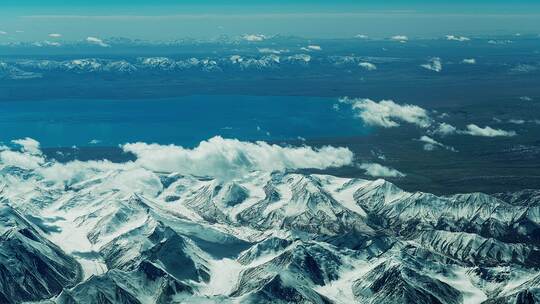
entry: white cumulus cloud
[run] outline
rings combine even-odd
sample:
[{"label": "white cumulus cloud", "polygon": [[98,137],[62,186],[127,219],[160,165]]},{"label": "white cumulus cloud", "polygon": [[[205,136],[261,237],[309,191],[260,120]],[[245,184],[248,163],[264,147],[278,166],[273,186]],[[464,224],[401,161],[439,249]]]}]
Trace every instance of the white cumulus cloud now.
[{"label": "white cumulus cloud", "polygon": [[[123,180],[132,180],[125,187],[129,187],[140,179],[132,175],[145,176],[144,181],[150,180],[149,189],[160,190],[153,187],[160,182],[155,182],[154,173],[161,172],[179,173],[185,175],[207,176],[219,179],[233,179],[254,171],[268,172],[301,169],[322,169],[352,165],[354,154],[347,148],[327,146],[316,148],[306,146],[292,147],[275,145],[264,142],[245,142],[234,139],[226,139],[219,137],[214,137],[206,141],[202,141],[197,147],[190,149],[179,146],[138,143],[126,144],[122,147],[124,151],[132,153],[136,156],[136,160],[123,163],[113,163],[109,161],[74,161],[66,163],[45,160],[39,148],[39,143],[26,139],[15,141],[20,145],[24,145],[22,149],[16,150],[5,147],[0,150],[0,168],[6,166],[14,166],[29,170],[33,170],[48,180],[58,183],[74,184],[102,172],[112,172]],[[110,187],[118,187],[122,186],[112,183]],[[145,185],[139,185],[141,189]]]},{"label": "white cumulus cloud", "polygon": [[434,57],[430,59],[429,60],[427,63],[421,65],[423,68],[437,72],[443,71],[442,70],[442,63],[440,58],[438,57]]},{"label": "white cumulus cloud", "polygon": [[91,44],[100,45],[98,46],[105,47],[109,47],[110,45],[105,43],[102,39],[95,37],[87,37],[86,41]]},{"label": "white cumulus cloud", "polygon": [[369,71],[372,71],[377,69],[376,65],[372,63],[368,62],[360,62],[358,65],[363,68]]},{"label": "white cumulus cloud", "polygon": [[474,124],[471,124],[467,125],[467,130],[463,133],[474,136],[491,137],[511,137],[517,135],[515,131],[507,131],[500,129],[494,129],[488,126],[482,128]]},{"label": "white cumulus cloud", "polygon": [[463,42],[468,41],[470,41],[470,38],[462,36],[452,35],[447,35],[446,38],[447,40]]},{"label": "white cumulus cloud", "polygon": [[0,152],[0,163],[7,166],[13,166],[25,169],[37,169],[45,162],[43,158],[39,155],[35,155],[27,153],[23,153],[9,150],[5,150]]},{"label": "white cumulus cloud", "polygon": [[225,179],[243,175],[251,171],[278,171],[290,169],[305,169],[309,168],[320,169],[350,165],[353,160],[353,154],[348,148],[339,148],[328,146],[316,149],[309,147],[284,147],[263,142],[244,142],[234,139],[225,139],[221,137],[214,137],[206,141],[201,142],[196,148],[189,149],[178,146],[140,143],[127,144],[123,146],[124,151],[133,153],[137,157],[136,164],[153,171],[177,172],[184,174],[215,177]]},{"label": "white cumulus cloud", "polygon": [[378,102],[368,99],[353,99],[343,98],[339,102],[351,104],[352,108],[357,112],[358,117],[362,119],[367,125],[379,126],[387,128],[400,126],[399,121],[415,124],[423,128],[427,127],[431,124],[431,120],[426,110],[418,106],[406,104],[402,105],[398,104],[391,100],[383,100]]},{"label": "white cumulus cloud", "polygon": [[408,40],[408,36],[402,35],[396,35],[394,36],[393,36],[389,39],[396,41],[403,42],[407,42]]},{"label": "white cumulus cloud", "polygon": [[359,168],[365,170],[365,174],[369,176],[376,177],[403,177],[406,175],[405,174],[395,169],[387,167],[377,163],[364,163],[360,165],[359,164]]},{"label": "white cumulus cloud", "polygon": [[28,138],[13,140],[12,143],[17,145],[21,147],[24,152],[27,152],[34,155],[40,155],[41,153],[40,147],[40,143],[37,141],[31,138],[26,137]]},{"label": "white cumulus cloud", "polygon": [[264,41],[266,38],[266,36],[261,34],[247,34],[241,37],[247,41],[253,42],[257,42]]},{"label": "white cumulus cloud", "polygon": [[453,134],[457,133],[457,128],[447,123],[443,123],[445,122],[441,123],[440,123],[436,130],[435,129],[434,133],[444,136]]},{"label": "white cumulus cloud", "polygon": [[462,62],[464,64],[476,64],[476,59],[472,58],[465,58],[467,59],[463,59]]}]

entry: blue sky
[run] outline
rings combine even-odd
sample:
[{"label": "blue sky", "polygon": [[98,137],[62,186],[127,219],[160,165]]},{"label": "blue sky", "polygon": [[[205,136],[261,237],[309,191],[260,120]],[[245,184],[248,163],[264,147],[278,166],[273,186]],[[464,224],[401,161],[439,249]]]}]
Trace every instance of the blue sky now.
[{"label": "blue sky", "polygon": [[279,0],[237,0],[233,1],[221,0],[1,0],[0,5],[3,9],[42,11],[58,10],[67,11],[77,11],[83,9],[92,12],[105,12],[110,10],[142,12],[150,9],[156,12],[160,11],[165,12],[172,7],[183,8],[191,12],[211,10],[215,11],[223,9],[233,11],[255,11],[262,6],[276,12],[283,11],[328,10],[337,11],[347,11],[352,9],[359,11],[372,9],[381,10],[413,10],[435,12],[496,12],[500,13],[511,12],[530,12],[532,7],[537,11],[540,6],[537,0],[455,0],[451,1],[437,0],[347,0],[297,0],[293,1]]},{"label": "blue sky", "polygon": [[240,35],[249,33],[297,35],[307,37],[350,37],[360,33],[378,37],[401,34],[413,37],[429,37],[451,34],[487,35],[510,34],[516,32],[538,34],[540,21],[540,1],[482,0],[427,1],[423,0],[408,1],[400,0],[372,1],[352,0],[299,0],[295,1],[275,0],[243,0],[239,1],[197,0],[70,0],[1,0],[0,5],[0,33],[0,42],[11,41],[40,40],[47,39],[49,33],[61,33],[64,39],[74,40],[84,39],[88,36],[106,37],[119,36],[152,40],[161,40],[188,37],[212,38],[221,35]]}]

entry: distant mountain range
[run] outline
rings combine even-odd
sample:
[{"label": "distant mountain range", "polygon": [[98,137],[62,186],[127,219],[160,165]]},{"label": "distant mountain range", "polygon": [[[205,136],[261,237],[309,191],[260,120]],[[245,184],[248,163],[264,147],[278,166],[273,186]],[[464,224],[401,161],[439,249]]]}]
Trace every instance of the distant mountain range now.
[{"label": "distant mountain range", "polygon": [[149,73],[181,73],[185,71],[196,72],[230,72],[247,70],[256,71],[269,71],[297,67],[307,67],[314,65],[325,68],[355,68],[362,71],[362,63],[385,63],[397,61],[404,61],[397,58],[392,58],[361,56],[315,56],[311,54],[299,53],[280,55],[273,54],[267,55],[235,55],[216,57],[187,57],[177,58],[160,56],[156,57],[141,57],[122,59],[98,58],[81,58],[61,60],[47,59],[11,59],[0,61],[0,78],[13,79],[19,79],[42,78],[54,73],[99,74],[127,75],[141,73],[145,75]]},{"label": "distant mountain range", "polygon": [[[157,42],[119,38],[76,41],[12,42],[0,44],[0,79],[14,80],[44,78],[67,73],[109,75],[125,75],[157,73],[181,75],[186,72],[227,72],[250,71],[254,73],[263,72],[295,71],[301,73],[303,78],[314,76],[323,77],[329,74],[338,74],[363,76],[378,75],[405,68],[425,74],[446,71],[446,66],[453,66],[452,71],[469,73],[476,64],[485,67],[483,71],[506,73],[538,73],[539,65],[535,55],[528,58],[507,57],[515,52],[521,53],[536,50],[539,38],[530,36],[487,38],[469,38],[448,36],[452,38],[406,40],[357,38],[345,39],[308,39],[295,37],[251,35],[247,37],[221,37],[211,40],[186,39]],[[437,57],[438,68],[432,69],[427,63]],[[482,55],[482,59],[477,62],[472,54]],[[500,57],[501,50],[506,55],[503,62]]]}]

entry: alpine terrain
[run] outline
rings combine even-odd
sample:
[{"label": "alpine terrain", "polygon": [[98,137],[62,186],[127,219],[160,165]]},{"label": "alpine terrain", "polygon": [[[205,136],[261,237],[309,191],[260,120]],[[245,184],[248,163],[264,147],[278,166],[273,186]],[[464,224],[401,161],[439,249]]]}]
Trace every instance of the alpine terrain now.
[{"label": "alpine terrain", "polygon": [[429,193],[407,192],[382,179],[372,180],[340,178],[328,175],[302,174],[284,170],[252,170],[233,177],[205,177],[153,169],[138,162],[116,163],[97,161],[60,163],[45,158],[29,139],[22,150],[3,150],[0,154],[0,303],[102,304],[107,303],[426,303],[539,303],[540,296],[540,191],[532,190],[492,195],[473,193],[438,197]]}]

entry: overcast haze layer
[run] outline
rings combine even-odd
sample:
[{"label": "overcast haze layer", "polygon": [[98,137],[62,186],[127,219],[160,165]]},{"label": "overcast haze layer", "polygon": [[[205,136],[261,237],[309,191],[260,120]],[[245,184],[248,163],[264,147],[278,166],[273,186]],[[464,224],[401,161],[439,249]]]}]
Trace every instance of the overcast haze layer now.
[{"label": "overcast haze layer", "polygon": [[232,3],[223,1],[177,1],[169,0],[153,1],[150,6],[148,1],[72,1],[68,4],[60,0],[44,1],[27,0],[21,1],[7,0],[0,3],[0,42],[44,40],[51,33],[60,33],[65,40],[84,39],[89,36],[108,37],[124,37],[151,40],[161,40],[187,37],[198,38],[213,38],[223,35],[239,35],[251,33],[292,35],[317,38],[343,38],[361,34],[376,38],[382,38],[393,35],[407,35],[411,37],[430,38],[447,34],[480,35],[533,34],[539,34],[538,25],[540,21],[540,4],[534,1],[432,1],[385,1],[383,5],[373,1],[293,1],[236,1]]}]

